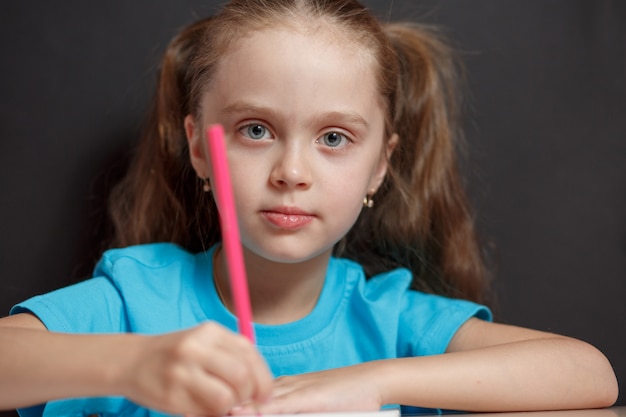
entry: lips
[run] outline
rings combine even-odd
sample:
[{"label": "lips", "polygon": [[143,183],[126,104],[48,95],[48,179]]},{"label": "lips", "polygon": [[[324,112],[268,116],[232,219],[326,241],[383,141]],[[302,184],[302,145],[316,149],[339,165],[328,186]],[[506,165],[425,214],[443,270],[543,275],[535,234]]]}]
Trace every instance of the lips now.
[{"label": "lips", "polygon": [[313,221],[315,217],[315,215],[293,207],[280,207],[261,211],[262,216],[271,224],[281,229],[294,230],[305,226]]}]

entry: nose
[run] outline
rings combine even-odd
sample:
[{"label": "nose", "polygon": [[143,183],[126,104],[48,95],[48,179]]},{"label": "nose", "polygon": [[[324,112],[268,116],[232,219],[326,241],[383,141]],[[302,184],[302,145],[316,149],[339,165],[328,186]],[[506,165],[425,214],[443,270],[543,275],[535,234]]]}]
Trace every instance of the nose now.
[{"label": "nose", "polygon": [[308,155],[304,147],[290,144],[286,144],[282,147],[281,152],[277,153],[270,177],[270,181],[275,187],[283,189],[299,189],[303,190],[308,189],[311,185],[312,176],[310,155]]}]

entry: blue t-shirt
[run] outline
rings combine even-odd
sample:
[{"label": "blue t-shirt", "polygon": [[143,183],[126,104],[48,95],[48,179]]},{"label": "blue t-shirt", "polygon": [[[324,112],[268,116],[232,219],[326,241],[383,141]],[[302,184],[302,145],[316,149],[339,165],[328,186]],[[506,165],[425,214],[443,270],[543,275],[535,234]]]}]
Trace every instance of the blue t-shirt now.
[{"label": "blue t-shirt", "polygon": [[[423,293],[408,289],[413,276],[407,269],[397,269],[366,280],[361,265],[345,259],[331,258],[322,292],[312,312],[298,321],[280,325],[254,324],[257,346],[275,376],[298,374],[351,365],[373,360],[439,354],[444,353],[455,332],[472,316],[491,321],[491,314],[487,308],[470,302]],[[92,279],[33,298],[13,307],[11,314],[30,312],[36,315],[50,331],[73,333],[123,333],[158,334],[192,327],[208,320],[215,321],[236,332],[237,327],[236,317],[227,310],[219,299],[212,277],[214,247],[207,252],[193,254],[173,244],[157,243],[107,251],[97,265]],[[52,401],[42,406],[21,410],[22,415],[69,416],[101,415],[158,416],[164,415],[142,408],[125,399],[117,397]]]}]

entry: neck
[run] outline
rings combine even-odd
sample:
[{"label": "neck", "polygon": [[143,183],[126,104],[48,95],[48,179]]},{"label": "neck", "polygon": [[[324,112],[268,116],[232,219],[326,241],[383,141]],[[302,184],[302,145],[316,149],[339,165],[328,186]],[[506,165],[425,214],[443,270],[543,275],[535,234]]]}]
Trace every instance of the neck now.
[{"label": "neck", "polygon": [[[323,287],[331,251],[299,263],[288,264],[269,261],[249,251],[244,248],[244,254],[253,318],[256,323],[267,324],[283,324],[295,321],[304,317],[312,311],[316,304]],[[216,250],[214,261],[214,278],[216,287],[224,305],[233,313],[234,307],[227,271],[227,267],[224,252],[221,247]]]}]

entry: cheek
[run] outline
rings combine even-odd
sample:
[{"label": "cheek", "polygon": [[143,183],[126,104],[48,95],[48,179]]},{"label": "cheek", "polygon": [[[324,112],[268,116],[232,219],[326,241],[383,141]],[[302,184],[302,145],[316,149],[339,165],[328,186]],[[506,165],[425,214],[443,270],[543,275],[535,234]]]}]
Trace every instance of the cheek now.
[{"label": "cheek", "polygon": [[263,184],[267,177],[267,169],[261,161],[257,158],[251,160],[239,156],[235,159],[234,157],[229,157],[229,162],[233,189],[235,197],[236,206],[241,209],[248,207],[254,200],[259,198],[258,193],[262,188],[259,184]]},{"label": "cheek", "polygon": [[338,193],[324,199],[326,203],[327,207],[325,212],[326,216],[325,218],[328,222],[330,226],[330,230],[333,230],[331,238],[335,243],[348,233],[357,220],[363,208],[363,196],[359,188],[355,187],[338,187]]},{"label": "cheek", "polygon": [[357,217],[362,209],[362,204],[366,191],[367,183],[364,178],[349,178],[349,177],[333,181],[329,181],[324,189],[325,189],[326,198],[324,198],[324,202],[329,206],[329,212],[339,215],[345,219],[349,217]]},{"label": "cheek", "polygon": [[362,202],[363,198],[372,191],[372,187],[379,175],[380,167],[380,153],[369,152],[350,165],[345,167],[344,174],[338,183],[339,192],[346,196],[350,196],[353,200]]}]

